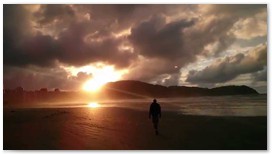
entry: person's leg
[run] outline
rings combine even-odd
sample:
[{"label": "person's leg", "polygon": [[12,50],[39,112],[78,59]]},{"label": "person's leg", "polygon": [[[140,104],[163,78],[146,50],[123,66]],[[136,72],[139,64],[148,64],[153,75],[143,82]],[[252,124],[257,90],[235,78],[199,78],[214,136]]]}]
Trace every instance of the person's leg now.
[{"label": "person's leg", "polygon": [[158,121],[156,122],[154,128],[155,126],[155,134],[158,135],[159,134],[158,129]]},{"label": "person's leg", "polygon": [[152,117],[152,121],[153,123],[154,129],[157,129],[158,118],[156,117]]},{"label": "person's leg", "polygon": [[158,127],[158,123],[156,122],[154,122],[154,129],[156,129],[157,131]]},{"label": "person's leg", "polygon": [[158,135],[158,118],[156,117],[154,118],[153,119],[153,125],[155,130],[155,134]]}]

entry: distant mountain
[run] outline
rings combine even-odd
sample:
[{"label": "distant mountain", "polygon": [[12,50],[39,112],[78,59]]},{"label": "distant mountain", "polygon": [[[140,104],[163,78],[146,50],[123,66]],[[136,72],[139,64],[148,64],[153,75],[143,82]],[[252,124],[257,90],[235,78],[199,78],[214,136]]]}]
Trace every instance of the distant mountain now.
[{"label": "distant mountain", "polygon": [[3,101],[5,105],[10,104],[22,104],[26,103],[59,102],[74,102],[72,101],[80,102],[84,102],[92,100],[106,99],[120,99],[143,98],[158,98],[181,97],[209,96],[235,95],[253,95],[259,93],[255,90],[246,86],[226,86],[209,89],[207,88],[176,86],[164,87],[166,86],[156,85],[150,84],[138,81],[122,81],[112,82],[105,85],[99,93],[91,93],[67,91],[53,90],[55,91],[48,91],[45,87],[37,91],[25,91],[21,86],[13,90],[4,89]]},{"label": "distant mountain", "polygon": [[233,95],[242,95],[255,94],[259,94],[257,91],[247,86],[241,85],[243,86],[226,86],[213,88],[209,89],[207,88],[193,87],[177,86],[173,86],[165,87],[165,86],[149,84],[144,82],[128,80],[122,80],[124,81],[111,82],[105,85],[101,94],[104,96],[112,98],[137,98],[152,97],[157,98],[174,97],[178,97],[201,96],[210,96]]}]

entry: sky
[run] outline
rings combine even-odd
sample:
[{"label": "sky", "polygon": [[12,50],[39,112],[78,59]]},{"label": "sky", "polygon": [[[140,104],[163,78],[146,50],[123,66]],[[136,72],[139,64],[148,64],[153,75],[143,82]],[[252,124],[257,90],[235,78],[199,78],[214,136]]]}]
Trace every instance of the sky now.
[{"label": "sky", "polygon": [[262,93],[267,93],[267,5],[250,4],[217,5],[178,4],[158,5],[113,5],[109,4],[105,5],[45,5],[31,5],[27,4],[21,5],[4,4],[3,9],[3,70],[4,88],[15,88],[21,85],[24,89],[31,90],[40,89],[44,87],[51,89],[58,88],[62,90],[79,90],[89,85],[103,81],[131,80],[137,80],[153,84],[158,84],[166,86],[196,86],[209,88],[227,85],[247,85]]}]

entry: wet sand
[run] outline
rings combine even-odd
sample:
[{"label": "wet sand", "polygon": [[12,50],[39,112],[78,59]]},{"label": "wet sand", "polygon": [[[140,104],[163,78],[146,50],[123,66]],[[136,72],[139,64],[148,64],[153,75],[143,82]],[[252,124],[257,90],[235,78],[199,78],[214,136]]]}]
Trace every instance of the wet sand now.
[{"label": "wet sand", "polygon": [[135,150],[227,150],[246,150],[250,149],[259,150],[267,150],[267,116],[253,117],[226,117],[196,116],[184,115],[174,112],[163,112],[159,127],[160,134],[156,136],[150,119],[148,119],[148,112],[123,108],[107,107],[103,108],[66,108],[58,109],[54,108],[48,109],[10,109],[4,108],[4,115],[3,124],[4,138],[3,142],[4,146],[4,150],[28,150],[32,149],[39,150]]}]

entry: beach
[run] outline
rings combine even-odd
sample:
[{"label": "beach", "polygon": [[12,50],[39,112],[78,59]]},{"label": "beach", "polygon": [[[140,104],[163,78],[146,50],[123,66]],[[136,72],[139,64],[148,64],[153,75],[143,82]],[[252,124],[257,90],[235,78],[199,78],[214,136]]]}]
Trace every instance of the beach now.
[{"label": "beach", "polygon": [[260,150],[267,151],[269,130],[268,123],[269,92],[267,55],[269,10],[272,6],[266,3],[216,4],[202,2],[189,4],[157,2],[139,4],[131,2],[126,4],[99,2],[83,4],[76,1],[64,4],[35,3],[6,3],[2,5],[3,22],[2,87],[3,121],[3,150],[14,152],[16,150]]},{"label": "beach", "polygon": [[4,146],[3,150],[251,150],[267,150],[267,116],[212,116],[186,115],[172,111],[163,111],[159,126],[159,135],[156,137],[151,121],[148,117],[148,109],[144,111],[118,107],[101,107],[95,108],[80,107],[76,108],[29,108],[25,109],[13,108],[4,108],[3,129],[4,138],[3,142]]}]

